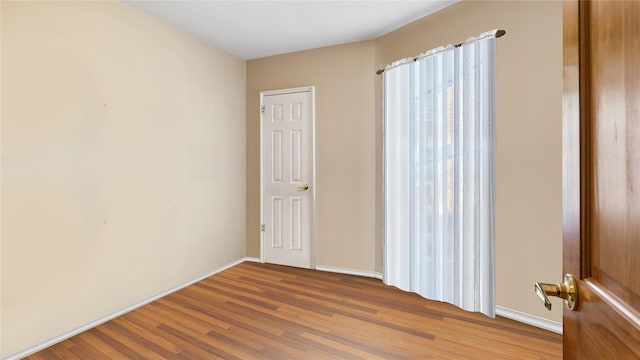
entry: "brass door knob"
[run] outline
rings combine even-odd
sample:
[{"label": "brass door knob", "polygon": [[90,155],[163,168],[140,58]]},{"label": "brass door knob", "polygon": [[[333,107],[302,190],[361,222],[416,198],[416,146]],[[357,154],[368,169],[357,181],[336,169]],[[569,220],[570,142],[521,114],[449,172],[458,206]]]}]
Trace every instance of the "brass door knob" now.
[{"label": "brass door knob", "polygon": [[298,189],[305,190],[305,191],[309,189],[309,185],[305,183],[306,184],[298,185],[297,187]]},{"label": "brass door knob", "polygon": [[551,311],[551,303],[548,296],[552,296],[559,297],[565,300],[565,302],[569,310],[576,310],[578,303],[578,294],[577,283],[574,276],[571,274],[566,274],[564,278],[564,282],[556,285],[544,283],[535,283],[534,288],[537,295],[544,304],[547,309]]}]

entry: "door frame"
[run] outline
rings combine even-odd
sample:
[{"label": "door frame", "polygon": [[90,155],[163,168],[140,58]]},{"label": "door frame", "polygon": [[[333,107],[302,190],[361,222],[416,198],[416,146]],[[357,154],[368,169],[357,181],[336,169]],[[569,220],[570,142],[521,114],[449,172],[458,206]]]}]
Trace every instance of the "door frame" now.
[{"label": "door frame", "polygon": [[264,118],[263,109],[265,96],[290,94],[294,93],[311,92],[311,162],[310,166],[311,172],[311,177],[308,182],[310,186],[310,240],[310,268],[316,269],[316,242],[317,238],[316,229],[316,164],[316,145],[315,86],[304,86],[300,87],[262,91],[260,93],[260,192],[260,262],[265,263],[264,250],[265,233],[262,230],[262,225],[265,224],[264,217],[264,166],[265,162],[264,155]]},{"label": "door frame", "polygon": [[[584,73],[586,56],[580,53],[579,42],[579,33],[581,29],[585,29],[586,24],[579,19],[578,13],[579,1],[564,1],[563,6],[563,130],[562,149],[563,172],[562,181],[563,211],[563,274],[573,274],[579,279],[590,277],[590,265],[582,261],[591,254],[581,254],[581,248],[587,248],[586,226],[587,222],[587,215],[581,206],[585,204],[587,200],[586,188],[587,168],[582,163],[586,157],[588,149],[587,134],[587,117],[589,103],[588,94],[583,90],[587,80]],[[572,314],[565,311],[565,315]]]}]

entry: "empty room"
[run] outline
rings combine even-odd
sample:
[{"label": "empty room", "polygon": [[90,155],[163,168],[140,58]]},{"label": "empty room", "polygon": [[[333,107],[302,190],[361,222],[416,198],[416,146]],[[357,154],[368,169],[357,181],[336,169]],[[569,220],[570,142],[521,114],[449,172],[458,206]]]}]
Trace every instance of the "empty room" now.
[{"label": "empty room", "polygon": [[636,102],[640,93],[640,2],[534,1],[137,1],[1,1],[1,128],[0,359],[640,359],[640,228],[640,113]]}]

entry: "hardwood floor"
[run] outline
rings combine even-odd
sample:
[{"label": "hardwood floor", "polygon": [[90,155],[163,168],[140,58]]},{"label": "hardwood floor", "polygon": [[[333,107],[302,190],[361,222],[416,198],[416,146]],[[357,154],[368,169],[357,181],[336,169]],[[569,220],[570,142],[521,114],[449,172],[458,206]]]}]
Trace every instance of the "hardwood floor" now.
[{"label": "hardwood floor", "polygon": [[415,294],[403,292],[374,279],[266,264],[245,262],[37,353],[26,359],[335,359],[562,359],[562,336],[503,318],[490,319],[481,314],[465,312],[450,305],[426,300]]}]

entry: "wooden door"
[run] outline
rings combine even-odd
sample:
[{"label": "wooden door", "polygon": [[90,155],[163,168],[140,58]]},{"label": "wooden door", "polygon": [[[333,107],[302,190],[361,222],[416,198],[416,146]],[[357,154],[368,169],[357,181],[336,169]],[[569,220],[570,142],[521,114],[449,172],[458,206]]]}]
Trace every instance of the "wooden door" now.
[{"label": "wooden door", "polygon": [[313,176],[313,88],[298,88],[265,92],[261,92],[262,114],[262,221],[262,260],[269,263],[308,268],[312,268],[312,236]]},{"label": "wooden door", "polygon": [[564,359],[640,359],[640,1],[626,1],[567,1],[564,5],[564,39],[563,202],[564,272],[575,274],[578,279],[579,301],[576,311],[564,310]]}]

